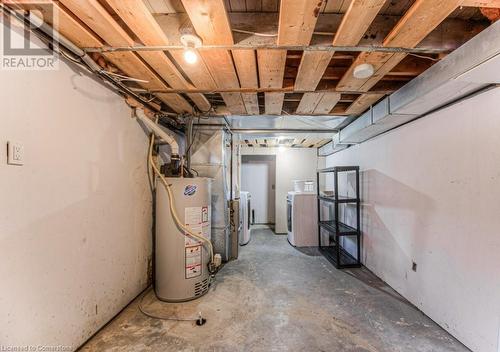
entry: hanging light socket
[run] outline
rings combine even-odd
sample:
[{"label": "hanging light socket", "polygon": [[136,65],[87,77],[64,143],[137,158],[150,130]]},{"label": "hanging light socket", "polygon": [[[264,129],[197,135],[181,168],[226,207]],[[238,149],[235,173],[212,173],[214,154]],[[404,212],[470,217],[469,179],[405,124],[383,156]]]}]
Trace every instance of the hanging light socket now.
[{"label": "hanging light socket", "polygon": [[185,47],[184,56],[185,61],[190,64],[196,63],[198,59],[198,56],[195,49],[202,46],[202,41],[200,37],[196,35],[194,29],[187,27],[181,29],[181,35],[180,40],[181,44]]}]

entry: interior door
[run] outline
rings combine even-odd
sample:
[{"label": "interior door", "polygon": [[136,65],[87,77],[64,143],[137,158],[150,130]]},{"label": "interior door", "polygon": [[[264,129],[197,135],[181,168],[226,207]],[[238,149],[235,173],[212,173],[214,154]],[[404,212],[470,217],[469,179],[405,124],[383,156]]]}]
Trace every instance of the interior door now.
[{"label": "interior door", "polygon": [[241,190],[250,192],[251,198],[251,207],[255,214],[255,223],[260,224],[274,224],[275,220],[275,174],[275,155],[242,155],[241,176]]}]

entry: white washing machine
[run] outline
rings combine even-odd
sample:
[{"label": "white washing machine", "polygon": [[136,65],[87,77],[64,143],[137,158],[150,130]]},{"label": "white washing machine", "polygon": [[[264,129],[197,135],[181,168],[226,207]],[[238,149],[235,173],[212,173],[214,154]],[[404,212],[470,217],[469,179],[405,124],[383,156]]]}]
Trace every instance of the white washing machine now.
[{"label": "white washing machine", "polygon": [[246,245],[250,240],[251,230],[250,225],[251,227],[251,196],[249,192],[241,191],[240,194],[240,213],[242,224],[242,228],[240,232],[239,239],[239,245]]},{"label": "white washing machine", "polygon": [[312,192],[297,192],[293,191],[288,193],[287,198],[287,216],[288,238],[289,243],[293,246],[300,247],[318,246],[317,199],[316,194]]}]

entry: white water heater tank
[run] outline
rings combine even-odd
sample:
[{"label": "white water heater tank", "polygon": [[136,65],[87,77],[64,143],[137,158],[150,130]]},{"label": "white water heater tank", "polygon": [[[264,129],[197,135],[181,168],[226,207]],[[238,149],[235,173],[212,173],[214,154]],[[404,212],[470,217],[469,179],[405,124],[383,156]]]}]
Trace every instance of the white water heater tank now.
[{"label": "white water heater tank", "polygon": [[[184,233],[177,225],[171,213],[169,204],[170,200],[164,184],[158,180],[156,194],[156,229],[155,246],[156,252],[155,291],[158,298],[168,302],[181,302],[197,298],[208,292],[209,280],[208,264],[210,260],[209,253],[206,246],[198,240]],[[165,178],[172,190],[176,212],[181,221],[196,233],[210,240],[211,236],[211,179],[200,177],[194,178]]]}]

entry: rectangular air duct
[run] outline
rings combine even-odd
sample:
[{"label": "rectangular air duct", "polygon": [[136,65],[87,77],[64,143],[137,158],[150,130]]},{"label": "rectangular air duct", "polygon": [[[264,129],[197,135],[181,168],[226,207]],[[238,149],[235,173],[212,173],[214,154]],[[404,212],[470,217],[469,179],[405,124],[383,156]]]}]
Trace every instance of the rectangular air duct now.
[{"label": "rectangular air duct", "polygon": [[339,142],[353,144],[360,143],[408,122],[432,111],[489,86],[500,82],[500,21],[498,21],[440,61],[423,73],[392,94],[373,106],[356,120],[340,131],[339,136]]},{"label": "rectangular air duct", "polygon": [[340,137],[339,142],[346,144],[347,143],[360,143],[386,131],[403,124],[416,118],[419,115],[411,114],[399,114],[393,113],[390,109],[390,97],[387,97],[371,108],[352,123],[342,130],[339,134]]}]

